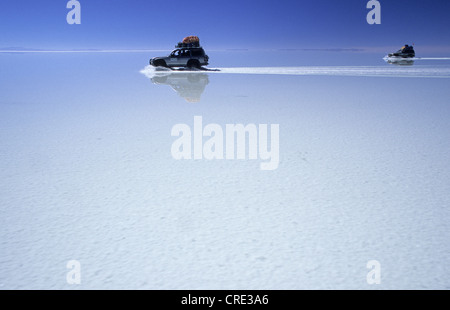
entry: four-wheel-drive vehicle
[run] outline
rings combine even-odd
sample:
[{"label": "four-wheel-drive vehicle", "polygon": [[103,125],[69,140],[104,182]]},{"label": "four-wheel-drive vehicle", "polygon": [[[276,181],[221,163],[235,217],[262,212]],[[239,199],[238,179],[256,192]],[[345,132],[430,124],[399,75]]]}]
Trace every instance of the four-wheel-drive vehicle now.
[{"label": "four-wheel-drive vehicle", "polygon": [[414,58],[415,56],[415,52],[413,46],[406,45],[404,46],[396,52],[388,54],[388,57],[392,57],[409,58]]},{"label": "four-wheel-drive vehicle", "polygon": [[170,55],[163,57],[155,57],[150,59],[150,65],[157,67],[159,66],[172,68],[173,67],[178,67],[199,68],[208,65],[209,60],[208,56],[200,45],[198,37],[191,36],[184,38],[184,40],[176,45],[176,49],[172,51]]}]

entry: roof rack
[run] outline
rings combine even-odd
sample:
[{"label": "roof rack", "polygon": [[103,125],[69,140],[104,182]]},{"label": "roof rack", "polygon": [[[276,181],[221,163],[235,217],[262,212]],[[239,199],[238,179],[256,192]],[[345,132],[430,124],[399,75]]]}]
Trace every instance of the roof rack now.
[{"label": "roof rack", "polygon": [[185,43],[180,42],[176,45],[174,46],[177,48],[187,48],[200,47],[200,43],[199,42]]}]

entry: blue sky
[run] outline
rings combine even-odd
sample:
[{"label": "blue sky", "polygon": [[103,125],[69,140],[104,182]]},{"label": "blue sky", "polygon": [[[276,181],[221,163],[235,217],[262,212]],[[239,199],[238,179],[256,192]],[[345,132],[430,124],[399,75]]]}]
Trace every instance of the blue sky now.
[{"label": "blue sky", "polygon": [[42,0],[41,1],[2,1],[0,5],[0,48],[15,47],[47,49],[78,49],[91,48],[114,49],[140,49],[145,48],[168,49],[187,35],[198,35],[204,45],[213,48],[369,48],[381,46],[397,46],[409,43],[431,48],[440,46],[450,49],[450,0],[419,1],[397,0],[378,0],[381,4],[381,25],[368,25],[365,18],[369,11],[366,7],[367,0],[347,0],[343,1],[329,0],[273,0],[250,1],[246,0],[209,1],[201,0],[150,0],[79,0],[81,4],[81,25],[67,25],[66,16],[69,11],[66,7],[67,1]]}]

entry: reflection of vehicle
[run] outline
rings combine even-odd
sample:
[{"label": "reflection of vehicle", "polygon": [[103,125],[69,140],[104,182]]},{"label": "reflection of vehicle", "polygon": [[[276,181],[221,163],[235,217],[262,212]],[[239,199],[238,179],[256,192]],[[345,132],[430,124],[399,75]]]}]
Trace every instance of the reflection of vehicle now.
[{"label": "reflection of vehicle", "polygon": [[387,63],[395,65],[404,66],[410,66],[414,65],[414,60],[413,60],[402,58],[395,59],[387,57],[386,56],[385,60]]},{"label": "reflection of vehicle", "polygon": [[161,84],[170,86],[182,97],[189,102],[199,102],[202,94],[205,89],[207,84],[209,83],[209,79],[207,74],[201,73],[169,72],[171,73],[162,71],[155,74],[150,78],[154,84],[162,85]]},{"label": "reflection of vehicle", "polygon": [[161,57],[155,57],[150,60],[150,65],[157,67],[180,67],[199,68],[208,65],[209,58],[206,54],[204,50],[200,45],[198,37],[191,36],[185,38],[182,42],[178,43],[175,50],[173,50],[169,56]]},{"label": "reflection of vehicle", "polygon": [[399,58],[397,57],[404,58],[414,58],[415,56],[415,52],[413,46],[406,45],[404,46],[396,52],[388,54],[388,57],[392,58],[394,57]]}]

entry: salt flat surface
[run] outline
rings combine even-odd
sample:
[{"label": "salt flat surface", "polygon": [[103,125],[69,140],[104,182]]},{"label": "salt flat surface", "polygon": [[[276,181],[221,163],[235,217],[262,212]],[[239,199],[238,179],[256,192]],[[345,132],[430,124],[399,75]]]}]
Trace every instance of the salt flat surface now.
[{"label": "salt flat surface", "polygon": [[[59,55],[3,55],[0,81],[0,289],[450,289],[450,257],[450,208],[448,159],[450,152],[450,119],[448,68],[416,66],[401,68],[382,63],[378,66],[341,65],[323,66],[300,64],[290,68],[256,66],[248,67],[219,64],[222,73],[176,73],[144,75],[140,73],[149,55]],[[261,171],[258,160],[173,160],[170,150],[175,138],[170,135],[172,126],[180,123],[192,126],[195,115],[202,115],[204,124],[280,124],[280,163],[277,170]],[[81,264],[81,285],[69,285],[66,281],[68,260],[78,260]],[[367,263],[372,259],[381,263],[381,285],[367,285]]]}]

